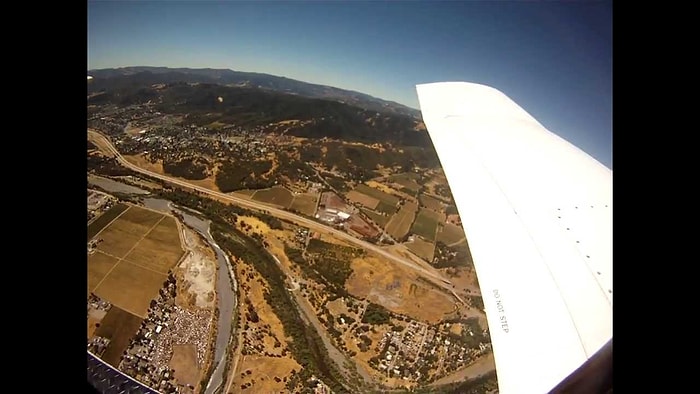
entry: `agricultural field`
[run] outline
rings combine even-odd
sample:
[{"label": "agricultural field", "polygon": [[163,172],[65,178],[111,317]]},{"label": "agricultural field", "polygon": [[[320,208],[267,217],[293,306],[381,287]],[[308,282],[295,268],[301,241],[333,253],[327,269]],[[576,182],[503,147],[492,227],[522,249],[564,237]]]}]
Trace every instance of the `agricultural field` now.
[{"label": "agricultural field", "polygon": [[374,211],[367,209],[362,208],[361,211],[376,223],[382,227],[385,227],[391,218],[391,216],[389,215],[382,215]]},{"label": "agricultural field", "polygon": [[289,208],[297,211],[308,216],[313,216],[315,213],[318,200],[318,194],[297,194],[294,198]]},{"label": "agricultural field", "polygon": [[277,186],[268,189],[264,189],[258,190],[252,195],[252,199],[258,201],[262,202],[276,205],[284,207],[289,207],[294,199],[294,195],[290,191],[283,187]]},{"label": "agricultural field", "polygon": [[448,246],[465,240],[465,234],[463,228],[454,224],[446,223],[438,233],[437,241],[445,243]]},{"label": "agricultural field", "polygon": [[178,232],[178,228],[174,218],[170,217],[164,217],[155,227],[153,227],[150,231],[134,248],[125,258],[125,260],[134,262],[143,267],[165,274],[173,267],[184,253],[180,243],[180,238]]},{"label": "agricultural field", "polygon": [[452,296],[420,280],[418,275],[403,268],[379,258],[371,256],[353,259],[351,265],[353,272],[346,282],[346,290],[356,298],[361,299],[366,298],[370,301],[381,305],[393,312],[407,315],[418,320],[431,323],[436,323],[455,310]]},{"label": "agricultural field", "polygon": [[376,208],[380,201],[376,198],[367,195],[356,191],[357,190],[352,190],[346,194],[346,197],[349,201],[360,204],[367,208],[372,209],[372,210]]},{"label": "agricultural field", "polygon": [[440,216],[444,216],[444,214],[439,214],[429,209],[421,208],[415,220],[411,229],[411,233],[419,235],[432,242],[435,241],[438,224],[444,222],[440,220]]},{"label": "agricultural field", "polygon": [[407,248],[413,252],[418,256],[422,258],[428,262],[432,262],[434,255],[435,248],[435,244],[431,242],[425,240],[419,237],[415,237],[413,242],[409,242],[404,244]]},{"label": "agricultural field", "polygon": [[88,223],[87,239],[88,241],[96,235],[106,226],[113,220],[125,211],[129,206],[125,204],[119,203],[114,206],[110,209],[98,217],[89,224]]},{"label": "agricultural field", "polygon": [[88,294],[93,291],[102,280],[119,261],[119,259],[103,253],[99,251],[95,251],[88,259]]},{"label": "agricultural field", "polygon": [[142,318],[146,317],[150,301],[158,295],[158,292],[167,278],[167,274],[161,274],[131,263],[125,260],[120,260],[113,268],[97,287],[92,291],[98,296],[125,310],[130,312]]},{"label": "agricultural field", "polygon": [[374,209],[374,210],[382,212],[389,214],[396,212],[396,207],[400,199],[393,195],[384,192],[378,189],[368,186],[364,184],[360,184],[353,190],[359,193],[372,197],[380,201],[378,205]]},{"label": "agricultural field", "polygon": [[421,204],[427,208],[437,212],[442,212],[446,205],[439,200],[433,197],[423,194],[421,194],[419,198]]},{"label": "agricultural field", "polygon": [[386,226],[386,230],[395,240],[400,240],[407,235],[415,218],[416,212],[418,208],[417,204],[409,202],[406,202],[397,213],[393,215]]},{"label": "agricultural field", "polygon": [[118,366],[122,355],[129,345],[131,339],[139,329],[143,319],[119,308],[113,305],[102,320],[94,335],[107,338],[111,340],[104,353],[101,358],[112,366]]},{"label": "agricultural field", "polygon": [[412,173],[405,173],[403,174],[399,174],[389,177],[390,181],[398,184],[412,191],[413,192],[417,192],[421,186],[415,180],[419,178],[418,174]]},{"label": "agricultural field", "polygon": [[184,253],[180,243],[179,231],[175,219],[157,212],[134,206],[130,206],[125,212],[100,233],[98,238],[102,240],[97,246],[96,251],[88,256],[88,292],[92,292],[116,306],[140,317],[145,318],[150,301],[157,296],[159,290],[166,279],[168,271],[177,263]]}]

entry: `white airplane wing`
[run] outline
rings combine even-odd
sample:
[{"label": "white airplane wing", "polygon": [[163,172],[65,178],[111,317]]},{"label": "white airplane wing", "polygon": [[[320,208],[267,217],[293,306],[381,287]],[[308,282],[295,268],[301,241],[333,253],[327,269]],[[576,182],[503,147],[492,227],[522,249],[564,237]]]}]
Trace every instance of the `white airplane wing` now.
[{"label": "white airplane wing", "polygon": [[554,388],[612,340],[612,171],[576,147],[546,129],[524,110],[498,90],[478,84],[459,82],[420,84],[417,89],[422,115],[450,186],[467,237],[481,289],[492,341],[500,393],[546,393]]}]

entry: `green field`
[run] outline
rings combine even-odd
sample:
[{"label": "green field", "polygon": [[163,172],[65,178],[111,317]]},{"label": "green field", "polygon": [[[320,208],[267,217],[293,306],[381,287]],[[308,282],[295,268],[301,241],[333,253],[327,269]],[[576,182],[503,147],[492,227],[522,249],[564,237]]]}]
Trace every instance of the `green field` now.
[{"label": "green field", "polygon": [[264,189],[256,191],[257,192],[251,196],[253,200],[259,201],[280,206],[287,208],[291,205],[294,199],[294,195],[290,191],[283,187],[278,186],[268,189]]},{"label": "green field", "polygon": [[438,232],[437,240],[446,244],[447,246],[465,239],[465,235],[462,227],[448,223],[443,226],[442,230]]},{"label": "green field", "polygon": [[436,232],[439,222],[438,217],[440,216],[436,212],[423,208],[421,208],[415,220],[411,229],[411,233],[419,235],[430,241],[435,241],[436,236]]},{"label": "green field", "polygon": [[88,225],[87,234],[87,239],[88,241],[94,237],[98,233],[107,225],[114,219],[127,209],[129,206],[121,203],[117,204],[107,211],[98,217]]},{"label": "green field", "polygon": [[423,212],[423,215],[441,224],[445,222],[446,218],[445,214],[444,213],[440,213],[430,209],[425,208],[421,208],[421,212]]},{"label": "green field", "polygon": [[375,209],[376,211],[384,213],[388,215],[392,215],[397,212],[397,208],[396,205],[393,205],[385,202],[381,200]]},{"label": "green field", "polygon": [[372,197],[377,198],[381,202],[385,202],[385,203],[394,207],[397,205],[400,199],[397,197],[366,185],[364,184],[359,184],[354,190]]},{"label": "green field", "polygon": [[362,212],[368,216],[372,220],[383,228],[386,226],[389,221],[391,217],[391,215],[382,215],[378,213],[368,209],[362,208]]}]

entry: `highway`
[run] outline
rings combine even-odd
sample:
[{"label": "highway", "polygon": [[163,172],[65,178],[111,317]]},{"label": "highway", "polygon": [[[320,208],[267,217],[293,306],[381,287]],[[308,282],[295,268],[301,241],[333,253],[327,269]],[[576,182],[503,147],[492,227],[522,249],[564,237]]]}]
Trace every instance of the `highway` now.
[{"label": "highway", "polygon": [[123,166],[132,170],[166,182],[216,197],[246,208],[263,211],[280,219],[284,219],[314,230],[324,232],[335,236],[411,269],[422,275],[438,286],[448,291],[462,303],[465,302],[453,291],[451,282],[437,272],[430,271],[411,262],[401,258],[375,245],[359,239],[339,230],[287,211],[269,206],[263,203],[238,197],[209,189],[175,178],[146,170],[131,163],[122,156],[107,137],[96,131],[88,129],[88,135],[108,149]]}]

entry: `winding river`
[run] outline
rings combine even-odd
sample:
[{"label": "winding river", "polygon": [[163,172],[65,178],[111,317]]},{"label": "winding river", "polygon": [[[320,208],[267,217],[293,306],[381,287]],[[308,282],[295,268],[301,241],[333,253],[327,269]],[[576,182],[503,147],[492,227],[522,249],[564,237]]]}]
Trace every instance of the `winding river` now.
[{"label": "winding river", "polygon": [[[216,253],[219,266],[216,287],[217,291],[219,315],[214,355],[214,362],[215,368],[211,376],[205,392],[207,394],[213,394],[225,381],[223,374],[225,369],[226,353],[232,337],[231,325],[233,320],[233,313],[237,306],[237,299],[236,294],[238,286],[231,268],[228,257],[215,242],[209,231],[210,221],[201,219],[191,214],[186,210],[174,208],[169,201],[152,198],[146,198],[142,201],[147,208],[167,213],[173,210],[182,215],[184,223],[204,237]],[[230,283],[233,282],[233,289]]]}]

